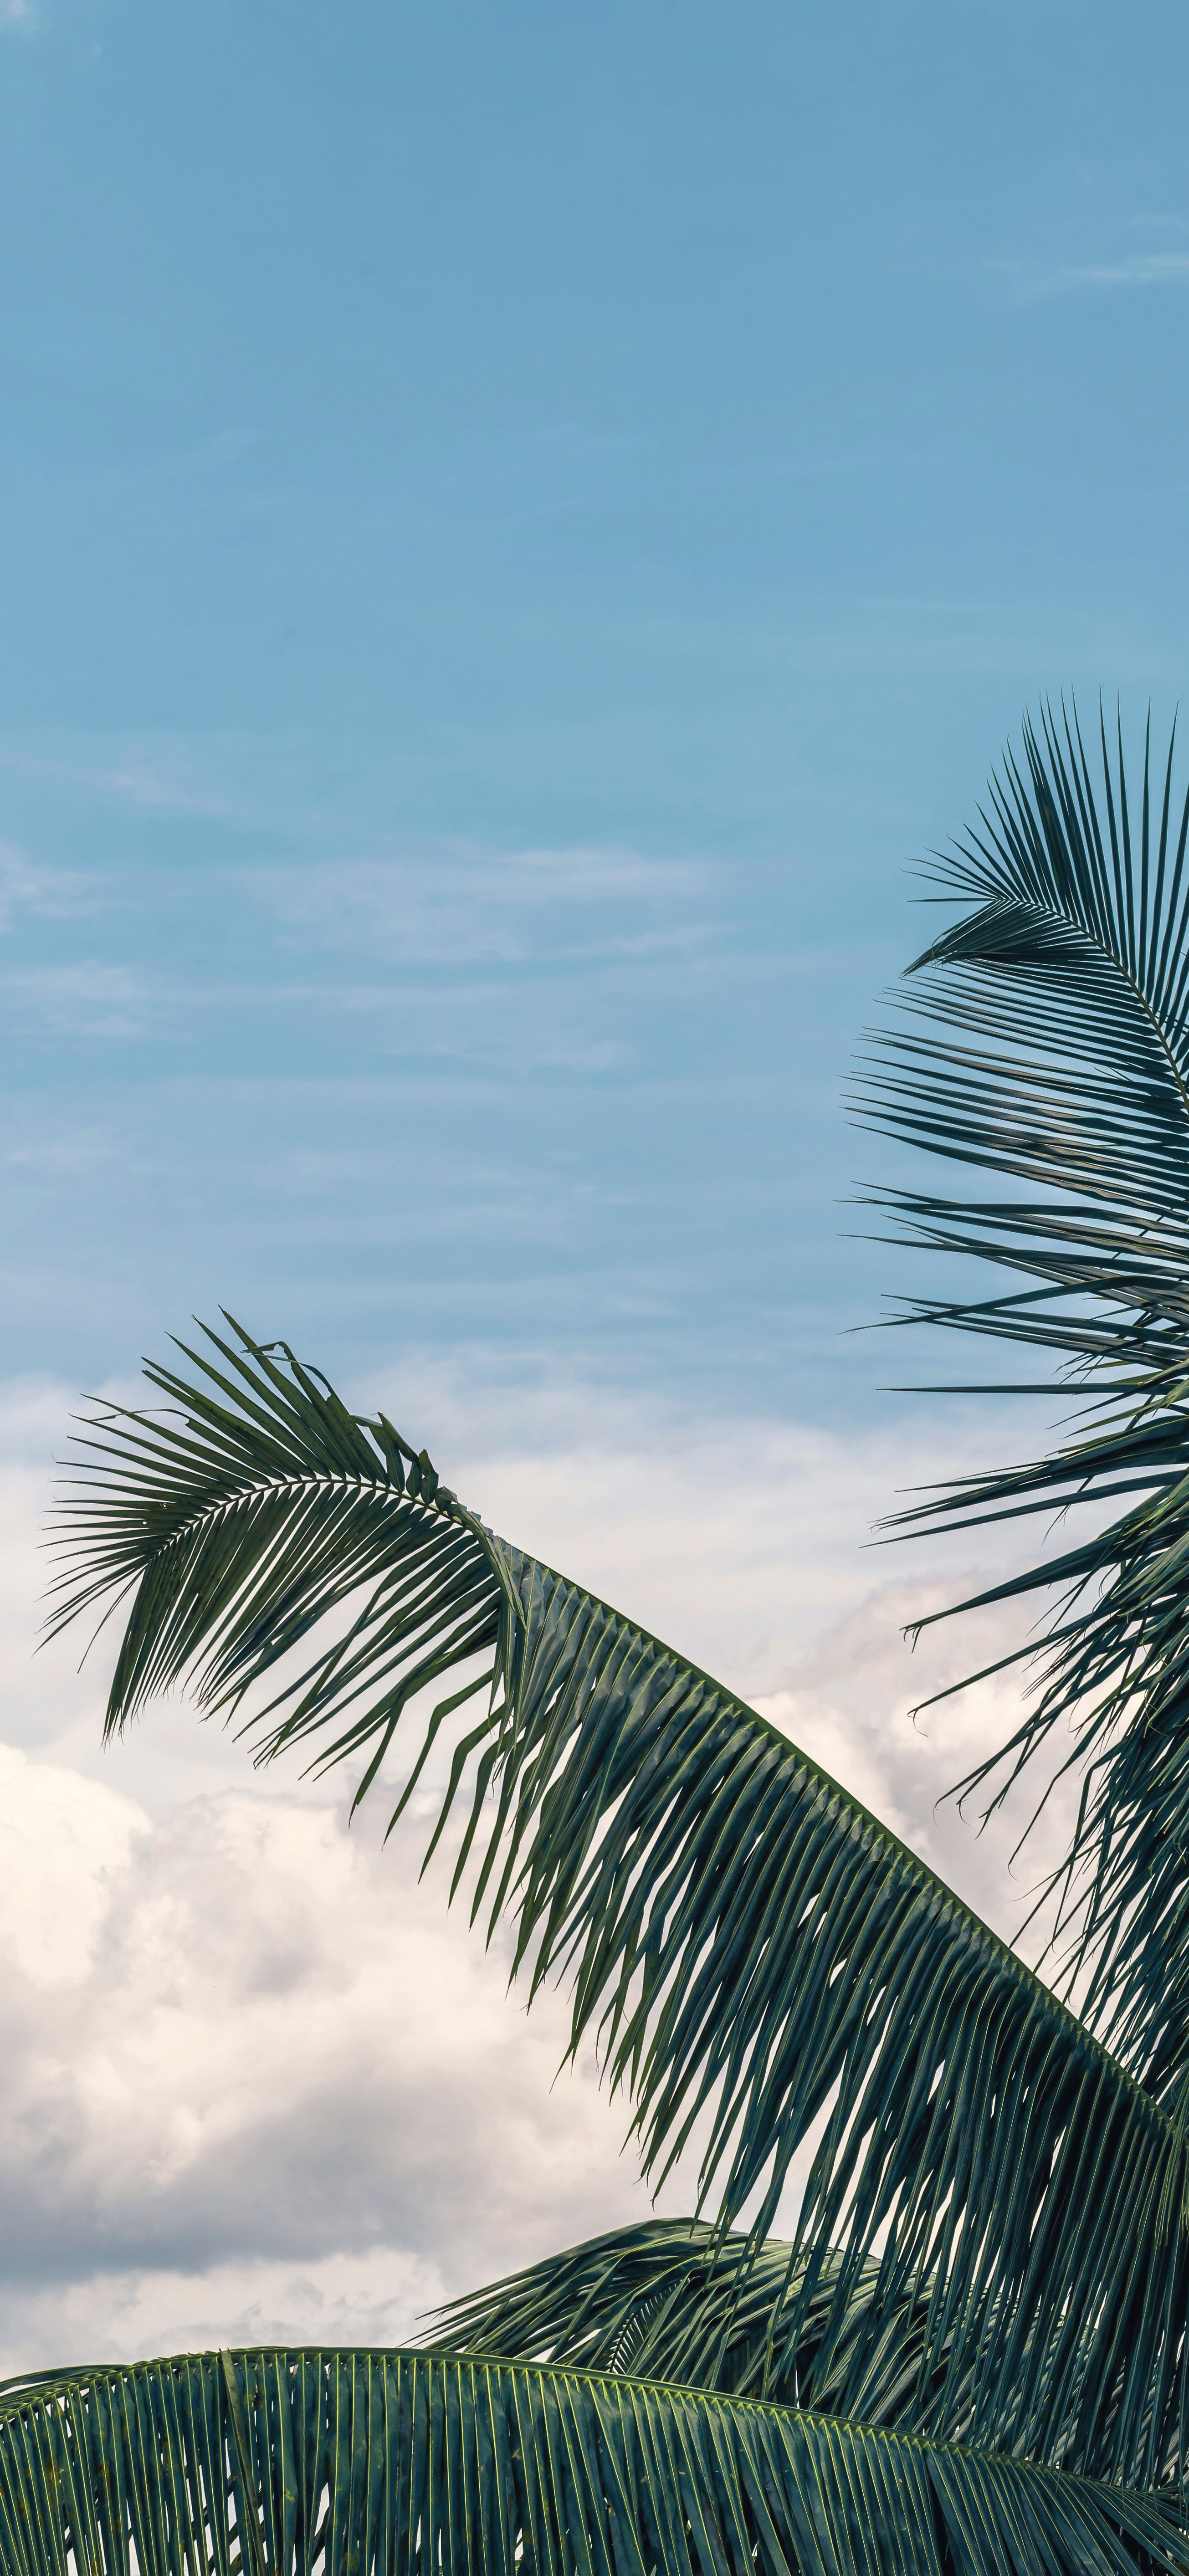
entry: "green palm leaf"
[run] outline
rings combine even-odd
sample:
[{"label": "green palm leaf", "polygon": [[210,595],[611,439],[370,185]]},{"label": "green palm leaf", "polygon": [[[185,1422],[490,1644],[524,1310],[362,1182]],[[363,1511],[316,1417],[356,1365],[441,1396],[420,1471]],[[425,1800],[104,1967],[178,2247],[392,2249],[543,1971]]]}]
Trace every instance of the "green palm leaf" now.
[{"label": "green palm leaf", "polygon": [[9,2576],[185,2576],[447,2576],[650,2576],[852,2576],[1104,2576],[1143,2569],[1189,2570],[1189,2542],[1167,2503],[999,2458],[814,2415],[640,2380],[405,2352],[239,2351],[39,2377],[0,2388],[0,2553]]},{"label": "green palm leaf", "polygon": [[1011,1743],[974,1781],[1000,1773],[996,1800],[1057,1727],[1072,1726],[1087,1787],[1063,1882],[1070,1982],[1077,1981],[1085,2013],[1153,2094],[1172,2102],[1189,2071],[1189,1313],[1189,797],[1174,825],[1171,741],[1159,796],[1153,797],[1146,742],[1138,839],[1133,832],[1120,739],[1114,775],[1103,728],[1101,815],[1079,730],[1044,717],[1040,739],[1026,726],[1024,773],[1009,758],[976,833],[927,871],[932,897],[976,906],[916,960],[897,1020],[883,1031],[858,1088],[859,1117],[894,1136],[1028,1187],[1030,1195],[965,1201],[901,1191],[876,1194],[902,1242],[986,1259],[1017,1281],[992,1298],[912,1301],[903,1316],[1059,1353],[1075,1426],[1055,1453],[1006,1471],[970,1478],[897,1516],[893,1529],[967,1527],[1084,1504],[1125,1504],[1109,1524],[979,1597],[1004,1600],[1058,1583],[1062,1596],[1042,1650],[1037,1693]]},{"label": "green palm leaf", "polygon": [[[921,2386],[921,2359],[928,2332],[928,2295],[909,2296],[871,2332],[879,2295],[879,2262],[870,2256],[853,2279],[840,2325],[834,2299],[845,2255],[834,2249],[818,2267],[795,2345],[790,2346],[781,2325],[809,2258],[772,2236],[761,2243],[690,2220],[656,2220],[610,2232],[453,2303],[440,2314],[441,2341],[450,2349],[641,2376],[834,2413],[844,2389],[849,2411],[868,2425],[905,2423],[930,2430],[929,2392]],[[945,2352],[933,2367],[939,2417],[955,2412]]]},{"label": "green palm leaf", "polygon": [[[92,1465],[68,1505],[59,1623],[112,1594],[133,1593],[108,1716],[116,1727],[154,1691],[190,1675],[206,1705],[231,1709],[296,1646],[310,1655],[259,1720],[264,1759],[296,1740],[364,1761],[362,1796],[412,1692],[449,1676],[457,1685],[429,1719],[416,1772],[447,1711],[486,1683],[487,1706],[458,1746],[438,1833],[469,1763],[474,1787],[455,1882],[473,1850],[477,1909],[512,1912],[531,1991],[551,1972],[573,1977],[573,2041],[596,2029],[611,2078],[633,2096],[645,2168],[661,2176],[705,2114],[704,2194],[717,2187],[723,2225],[758,2200],[754,2237],[765,2235],[796,2149],[819,2123],[786,2302],[771,2332],[777,2374],[830,2293],[820,2337],[841,2414],[894,2321],[920,2313],[919,2405],[932,2430],[1138,2487],[1179,2474],[1189,2363],[1182,2326],[1189,2286],[1189,2139],[1030,1972],[921,1862],[769,1724],[681,1657],[593,1596],[486,1531],[383,1418],[359,1420],[288,1353],[212,1338],[213,1359],[147,1374],[174,1411],[102,1416],[90,1432]],[[858,2285],[871,2294],[864,2331],[847,2339]],[[346,1631],[320,1646],[314,1630],[334,1610]]]}]

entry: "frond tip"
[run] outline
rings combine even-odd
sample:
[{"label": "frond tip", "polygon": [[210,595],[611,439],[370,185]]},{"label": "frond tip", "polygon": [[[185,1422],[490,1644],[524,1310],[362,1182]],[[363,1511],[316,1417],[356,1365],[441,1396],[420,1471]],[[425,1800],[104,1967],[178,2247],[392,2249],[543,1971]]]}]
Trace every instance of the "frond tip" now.
[{"label": "frond tip", "polygon": [[1062,1412],[1075,1426],[1049,1455],[958,1483],[885,1525],[899,1534],[973,1528],[1090,1505],[1091,1532],[978,1596],[983,1604],[1057,1587],[1058,1602],[1036,1654],[1037,1691],[1009,1745],[960,1788],[995,1783],[993,1804],[1058,1728],[1071,1727],[1086,1792],[1060,1885],[1069,1989],[1148,2090],[1171,2102],[1189,2071],[1189,1484],[1189,799],[1175,813],[1172,742],[1154,781],[1145,737],[1139,817],[1131,807],[1120,732],[1113,759],[1102,722],[1099,795],[1076,719],[1045,712],[1038,730],[1025,725],[1023,766],[1008,755],[975,831],[925,871],[933,894],[972,907],[916,960],[855,1086],[858,1121],[980,1174],[977,1197],[885,1189],[872,1195],[900,1244],[989,1262],[997,1275],[993,1294],[907,1300],[896,1318],[1003,1339],[1056,1356]]},{"label": "frond tip", "polygon": [[[252,1720],[265,1734],[257,1758],[266,1761],[284,1743],[338,1727],[318,1759],[330,1763],[366,1744],[376,1750],[366,1778],[374,1775],[409,1699],[475,1657],[497,1654],[508,1584],[497,1544],[386,1418],[352,1416],[326,1381],[281,1343],[257,1345],[234,1324],[240,1347],[207,1331],[217,1361],[179,1345],[193,1378],[146,1362],[145,1377],[167,1402],[158,1413],[106,1407],[87,1418],[80,1438],[81,1468],[64,1485],[53,1543],[62,1567],[51,1591],[50,1635],[103,1602],[106,1615],[132,1595],[108,1702],[106,1732],[118,1731],[156,1695],[184,1680],[205,1709],[235,1712],[249,1690],[305,1642],[328,1615],[354,1603],[351,1624]],[[466,1694],[493,1680],[489,1669]]]}]

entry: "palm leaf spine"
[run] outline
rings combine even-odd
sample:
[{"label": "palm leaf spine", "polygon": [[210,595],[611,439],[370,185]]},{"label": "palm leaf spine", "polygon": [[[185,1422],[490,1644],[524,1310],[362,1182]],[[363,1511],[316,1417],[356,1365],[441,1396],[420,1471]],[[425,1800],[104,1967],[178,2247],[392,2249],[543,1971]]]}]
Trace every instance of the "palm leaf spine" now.
[{"label": "palm leaf spine", "polygon": [[639,2377],[611,2376],[439,2352],[260,2349],[39,2375],[0,2387],[0,2560],[14,2576],[125,2576],[145,2576],[330,2576],[513,2575],[521,2565],[566,2576],[745,2576],[941,2576],[1086,2576],[1134,2576],[1138,2568],[1189,2571],[1189,2538],[1172,2501],[1046,2470],[990,2452]]}]

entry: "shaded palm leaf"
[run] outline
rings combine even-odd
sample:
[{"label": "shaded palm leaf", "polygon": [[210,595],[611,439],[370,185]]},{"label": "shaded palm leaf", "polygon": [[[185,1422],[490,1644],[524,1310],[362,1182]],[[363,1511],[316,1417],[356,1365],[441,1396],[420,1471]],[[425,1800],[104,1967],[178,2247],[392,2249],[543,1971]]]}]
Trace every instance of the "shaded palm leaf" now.
[{"label": "shaded palm leaf", "polygon": [[[921,2360],[928,2333],[928,2297],[908,2298],[870,2332],[880,2286],[878,2261],[870,2256],[853,2281],[841,2323],[835,2313],[835,2291],[846,2257],[834,2250],[817,2269],[815,2289],[803,2308],[796,2342],[790,2346],[784,2322],[809,2258],[772,2236],[761,2243],[690,2220],[653,2220],[601,2236],[453,2303],[440,2313],[441,2341],[451,2349],[643,2376],[832,2413],[843,2390],[849,2410],[869,2425],[907,2422],[926,2432],[930,2423],[929,2392],[921,2388]],[[943,2354],[933,2368],[939,2416],[956,2412]]]},{"label": "shaded palm leaf", "polygon": [[[187,1674],[209,1706],[231,1708],[306,1638],[312,1656],[260,1720],[265,1758],[294,1740],[365,1761],[362,1796],[413,1688],[449,1675],[458,1686],[430,1717],[414,1777],[449,1708],[489,1675],[487,1708],[457,1748],[438,1833],[470,1761],[474,1788],[455,1881],[473,1849],[476,1910],[511,1911],[532,1993],[550,1972],[573,1976],[573,2041],[596,2029],[612,2079],[632,2094],[646,2169],[663,2175],[701,2115],[709,2129],[701,2173],[726,2225],[756,2199],[755,2235],[765,2234],[797,2148],[818,2127],[781,2331],[794,2352],[830,2281],[821,2363],[845,2412],[883,2336],[923,2299],[918,2385],[932,2428],[1139,2486],[1180,2470],[1180,2424],[1189,2401],[1187,2136],[940,1880],[771,1725],[640,1627],[486,1530],[386,1422],[355,1419],[315,1375],[270,1349],[213,1338],[214,1359],[148,1375],[176,1412],[103,1415],[89,1433],[93,1466],[68,1504],[59,1623],[108,1594],[133,1591],[108,1724]],[[863,2334],[845,2341],[869,2255],[879,2260]],[[346,1634],[321,1647],[312,1631],[329,1610],[348,1617]]]},{"label": "shaded palm leaf", "polygon": [[948,2449],[856,2424],[643,2381],[407,2352],[239,2351],[42,2377],[0,2388],[0,2549],[8,2576],[114,2576],[276,2576],[515,2576],[650,2576],[852,2576],[1134,2576],[1135,2569],[1189,2570],[1189,2541],[1167,2503],[957,2447]]},{"label": "shaded palm leaf", "polygon": [[1009,757],[976,833],[926,872],[934,896],[977,906],[915,961],[897,1023],[884,1030],[859,1087],[860,1116],[886,1132],[1040,1192],[968,1202],[900,1191],[877,1195],[903,1242],[985,1258],[1017,1279],[992,1298],[914,1301],[905,1316],[1059,1353],[1064,1392],[1074,1394],[1075,1428],[1054,1453],[1006,1472],[973,1477],[897,1516],[892,1528],[968,1528],[1081,1503],[1126,1505],[1109,1524],[979,1597],[1001,1601],[1058,1583],[1062,1595],[1042,1652],[1039,1687],[1017,1734],[975,1781],[1000,1773],[997,1798],[1057,1726],[1072,1725],[1087,1788],[1064,1880],[1069,1980],[1080,1980],[1084,2011],[1152,2092],[1171,2099],[1189,2067],[1189,1635],[1185,1573],[1189,1550],[1189,801],[1173,816],[1171,741],[1159,796],[1153,800],[1146,743],[1138,836],[1132,830],[1121,742],[1114,776],[1103,729],[1101,815],[1079,731],[1045,716],[1040,739],[1026,726],[1024,772]]}]

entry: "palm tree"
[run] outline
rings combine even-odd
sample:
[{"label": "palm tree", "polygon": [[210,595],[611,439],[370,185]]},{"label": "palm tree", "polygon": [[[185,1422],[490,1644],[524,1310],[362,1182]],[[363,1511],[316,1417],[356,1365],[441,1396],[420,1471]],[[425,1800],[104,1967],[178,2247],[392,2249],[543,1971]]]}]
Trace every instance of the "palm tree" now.
[{"label": "palm tree", "polygon": [[[1172,847],[1171,746],[1158,817],[1145,754],[1138,835],[1103,731],[1101,813],[1077,724],[1046,715],[992,786],[978,829],[931,869],[929,893],[963,912],[921,957],[858,1082],[862,1119],[986,1174],[981,1200],[876,1192],[890,1230],[908,1243],[996,1264],[994,1294],[916,1301],[903,1314],[1053,1352],[1074,1418],[1051,1456],[944,1491],[897,1526],[942,1528],[1091,1503],[1091,1535],[982,1598],[1058,1586],[1031,1699],[990,1797],[1067,1723],[1084,1791],[1058,1887],[1060,1957],[1045,1983],[870,1813],[736,1696],[586,1590],[495,1535],[384,1416],[353,1417],[318,1372],[233,1326],[147,1376],[167,1410],[97,1413],[67,1510],[56,1625],[101,1605],[124,1617],[108,1732],[177,1681],[226,1714],[264,1685],[257,1758],[307,1744],[321,1764],[353,1763],[365,1798],[411,1702],[437,1691],[404,1799],[444,1726],[465,1708],[435,1838],[462,1801],[452,1893],[467,1879],[473,1921],[510,1919],[528,1996],[559,1974],[571,1980],[574,2045],[596,2033],[607,2079],[629,2096],[642,2171],[659,2183],[694,2133],[705,2138],[696,2214],[598,2238],[459,2303],[419,2352],[232,2352],[14,2381],[0,2399],[0,2555],[11,2570],[185,2576],[340,2571],[743,2575],[1189,2569],[1186,2432],[1189,2415],[1189,1620],[1189,798]],[[792,2241],[770,2235],[793,2156],[809,2141],[812,2159]]]}]

